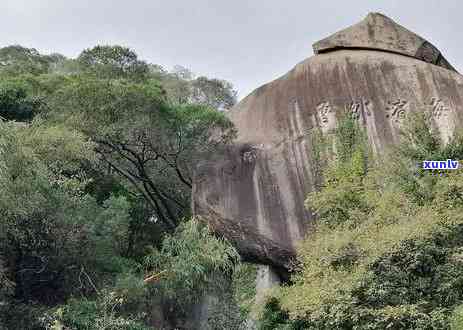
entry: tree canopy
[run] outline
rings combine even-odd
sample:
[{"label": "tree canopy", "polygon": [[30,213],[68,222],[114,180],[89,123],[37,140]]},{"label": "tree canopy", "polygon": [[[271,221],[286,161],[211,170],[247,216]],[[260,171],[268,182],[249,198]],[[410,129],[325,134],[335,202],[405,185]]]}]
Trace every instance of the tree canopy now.
[{"label": "tree canopy", "polygon": [[[74,60],[58,54],[43,55],[34,49],[12,46],[0,49],[0,219],[0,329],[148,329],[158,325],[146,312],[153,309],[162,311],[165,305],[194,308],[195,302],[184,298],[205,295],[208,291],[218,289],[213,280],[229,276],[238,262],[236,250],[225,241],[211,235],[207,226],[191,219],[190,209],[191,179],[195,164],[203,153],[212,152],[232,141],[236,131],[223,112],[223,102],[206,85],[196,88],[204,90],[202,96],[193,98],[192,77],[166,71],[144,61],[130,48],[117,46],[95,46],[85,50]],[[167,314],[165,322],[173,327],[187,321],[188,315]],[[175,275],[158,281],[143,281],[155,272],[166,270]],[[187,86],[179,103],[171,92],[183,84]],[[227,93],[233,94],[231,85],[222,81],[212,89],[225,87]],[[185,282],[188,273],[195,277],[194,284]],[[155,295],[165,297],[161,300],[151,298]],[[172,289],[184,295],[172,295]]]}]

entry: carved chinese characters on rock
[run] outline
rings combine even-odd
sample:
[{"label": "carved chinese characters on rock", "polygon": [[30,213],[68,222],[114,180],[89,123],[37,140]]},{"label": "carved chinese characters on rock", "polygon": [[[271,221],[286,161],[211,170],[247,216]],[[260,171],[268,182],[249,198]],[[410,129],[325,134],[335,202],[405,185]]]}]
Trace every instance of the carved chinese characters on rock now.
[{"label": "carved chinese characters on rock", "polygon": [[361,110],[361,104],[362,103],[353,101],[345,105],[345,108],[346,112],[350,114],[353,119],[358,119],[360,118]]},{"label": "carved chinese characters on rock", "polygon": [[454,124],[450,118],[449,114],[451,110],[449,106],[441,98],[437,97],[432,97],[426,105],[425,109],[427,112],[428,117],[431,121],[432,127],[437,130],[440,136],[443,141],[447,142],[453,134],[454,130]]},{"label": "carved chinese characters on rock", "polygon": [[[449,114],[451,110],[446,101],[439,97],[433,97],[422,103],[416,101],[412,102],[404,98],[399,97],[388,100],[384,106],[385,116],[393,125],[401,125],[408,116],[411,111],[424,111],[432,118],[437,119],[436,124],[439,130],[449,130],[443,126],[448,126]],[[371,101],[365,98],[359,98],[350,100],[334,98],[327,101],[322,101],[316,107],[316,114],[318,118],[318,122],[323,132],[335,128],[336,124],[335,114],[340,111],[348,115],[355,120],[367,120],[367,117],[372,116],[374,105]]]},{"label": "carved chinese characters on rock", "polygon": [[405,117],[406,119],[407,114],[409,111],[409,103],[407,100],[401,99],[395,99],[397,100],[388,101],[386,107],[386,118],[389,118],[392,122],[396,123],[400,123]]},{"label": "carved chinese characters on rock", "polygon": [[357,120],[361,118],[362,113],[368,116],[372,115],[371,114],[371,110],[370,112],[371,105],[370,101],[364,99],[360,99],[362,100],[352,101],[347,103],[344,107],[345,111],[354,119]]},{"label": "carved chinese characters on rock", "polygon": [[317,107],[317,112],[320,119],[321,124],[327,124],[329,120],[329,114],[333,112],[332,108],[329,102],[321,102]]},{"label": "carved chinese characters on rock", "polygon": [[322,131],[323,132],[327,132],[335,127],[335,111],[330,102],[326,101],[319,103],[316,108],[316,112],[318,117],[319,124]]},{"label": "carved chinese characters on rock", "polygon": [[336,113],[339,111],[343,111],[354,119],[358,120],[367,116],[371,116],[372,112],[372,104],[369,100],[362,98],[358,98],[346,102],[345,99],[325,101],[320,102],[316,107],[316,114],[318,118],[318,122],[323,132],[326,132],[330,130],[335,128],[336,124]]},{"label": "carved chinese characters on rock", "polygon": [[442,99],[436,97],[432,97],[430,103],[429,102],[430,111],[430,115],[435,118],[438,119],[442,116],[447,116],[448,114],[449,109],[446,105],[442,100]]}]

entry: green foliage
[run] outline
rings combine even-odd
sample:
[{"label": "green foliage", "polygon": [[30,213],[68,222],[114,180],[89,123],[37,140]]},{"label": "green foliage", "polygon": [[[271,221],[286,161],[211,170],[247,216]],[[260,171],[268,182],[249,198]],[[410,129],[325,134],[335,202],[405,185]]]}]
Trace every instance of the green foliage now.
[{"label": "green foliage", "polygon": [[57,91],[49,102],[49,119],[75,128],[85,133],[98,145],[96,149],[102,161],[108,164],[111,169],[126,180],[129,185],[144,197],[158,218],[168,229],[173,230],[181,217],[188,215],[192,173],[194,165],[201,154],[205,152],[211,152],[234,137],[235,131],[231,123],[222,113],[200,106],[187,105],[172,107],[167,104],[161,87],[158,82],[150,80],[144,83],[136,83],[126,80],[104,80],[80,77],[74,80]]},{"label": "green foliage", "polygon": [[403,143],[398,148],[399,154],[412,161],[421,161],[428,158],[431,159],[438,159],[443,150],[443,145],[436,133],[431,129],[429,120],[424,113],[417,113],[412,115],[411,120],[414,124],[406,126],[402,132]]},{"label": "green foliage", "polygon": [[278,299],[274,297],[271,297],[265,302],[263,310],[260,316],[260,319],[257,324],[257,329],[262,330],[299,330],[306,329],[308,325],[306,321],[297,319],[295,320],[290,319],[288,312],[282,310]]},{"label": "green foliage", "polygon": [[161,290],[164,295],[170,298],[182,297],[182,303],[188,304],[199,299],[208,289],[215,288],[223,274],[232,274],[235,265],[239,260],[239,256],[235,249],[227,242],[211,235],[209,228],[197,219],[193,219],[180,225],[175,235],[167,236],[164,240],[160,251],[153,249],[151,254],[145,259],[146,267],[154,271],[162,279],[158,283],[157,289]]},{"label": "green foliage", "polygon": [[99,209],[99,213],[95,214],[95,218],[94,222],[88,225],[90,238],[94,250],[98,252],[88,262],[92,261],[95,263],[94,267],[102,271],[114,274],[126,272],[136,267],[137,263],[124,257],[128,248],[129,242],[130,216],[130,203],[122,196],[118,197],[110,196]]},{"label": "green foliage", "polygon": [[365,160],[366,156],[366,136],[361,127],[359,127],[358,121],[348,115],[343,115],[345,116],[339,119],[335,132],[335,144],[336,158],[339,165],[346,162],[351,161],[356,157],[355,154],[360,153],[364,158],[360,158],[360,155],[357,155],[360,159],[355,164],[361,167],[355,169],[357,174],[364,174],[365,170],[362,160]]},{"label": "green foliage", "polygon": [[[235,137],[236,131],[223,113],[215,111],[233,105],[234,97],[231,84],[221,80],[202,77],[195,80],[186,68],[171,74],[143,61],[129,48],[118,46],[99,46],[83,51],[75,61],[58,54],[42,55],[33,49],[13,46],[0,49],[0,214],[0,328],[43,329],[47,326],[54,329],[144,329],[140,322],[150,324],[154,321],[144,313],[158,311],[170,322],[181,325],[195,309],[197,302],[218,288],[223,295],[221,302],[210,308],[210,329],[218,329],[225,324],[232,328],[243,322],[230,285],[230,277],[238,261],[236,251],[223,240],[213,237],[204,226],[190,222],[175,229],[190,212],[191,177],[195,165],[201,154],[212,152]],[[171,274],[147,289],[140,264],[148,255],[152,263],[146,270]],[[174,102],[173,91],[178,91],[182,102]],[[168,306],[179,307],[179,311],[169,312]]]},{"label": "green foliage", "polygon": [[442,182],[439,178],[439,170],[433,171],[434,176],[429,175],[430,172],[422,168],[422,161],[427,160],[438,159],[442,160],[453,159],[460,160],[463,154],[463,136],[461,131],[456,132],[452,138],[445,144],[441,141],[432,128],[429,119],[423,113],[418,113],[413,115],[412,119],[413,125],[406,126],[402,133],[402,142],[390,155],[391,159],[389,171],[389,175],[394,174],[398,188],[409,195],[415,202],[421,205],[433,202],[435,192],[439,190],[435,185]]},{"label": "green foliage", "polygon": [[322,133],[321,129],[311,129],[308,135],[310,143],[310,150],[311,148],[310,158],[312,163],[311,166],[313,169],[312,174],[312,178],[314,183],[314,187],[319,190],[322,184],[323,169],[327,165],[329,156],[327,152],[329,149],[328,145],[330,141]]},{"label": "green foliage", "polygon": [[[31,303],[51,305],[61,302],[70,294],[92,292],[99,283],[97,279],[103,280],[110,272],[121,271],[121,258],[116,258],[119,246],[113,246],[124,242],[120,236],[126,233],[127,223],[127,206],[122,199],[110,199],[103,207],[99,207],[94,200],[83,192],[87,180],[78,173],[81,160],[90,158],[92,151],[83,137],[71,131],[66,132],[56,127],[40,127],[35,124],[30,127],[19,128],[11,124],[0,124],[0,160],[0,192],[2,196],[0,203],[0,213],[2,217],[0,224],[0,255],[8,267],[7,273],[3,273],[2,279],[13,291],[14,302],[2,316],[8,324],[15,324],[18,304],[23,304],[26,310]],[[89,275],[85,268],[99,266]],[[112,251],[109,258],[107,250]],[[104,232],[100,229],[104,224]],[[106,249],[101,248],[106,243]]]},{"label": "green foliage", "polygon": [[161,67],[155,67],[151,66],[151,76],[162,82],[162,84],[166,91],[169,102],[175,105],[190,104],[200,105],[220,110],[230,109],[237,102],[237,93],[230,82],[224,80],[207,78],[203,76],[197,77],[189,70],[180,66],[175,66],[172,72],[168,72]]},{"label": "green foliage", "polygon": [[411,164],[427,159],[462,158],[460,135],[456,134],[447,145],[440,143],[425,120],[417,118],[403,135],[403,143],[389,154],[391,159],[372,159],[355,127],[342,121],[337,131],[340,140],[347,139],[343,143],[335,141],[337,156],[325,172],[324,182],[320,191],[310,194],[306,202],[318,215],[319,223],[314,233],[302,243],[298,252],[302,270],[293,276],[293,284],[281,289],[267,305],[261,323],[293,329],[297,326],[308,329],[448,329],[451,321],[458,322],[458,310],[450,317],[463,298],[463,270],[460,256],[463,245],[462,172],[458,170],[437,178]]},{"label": "green foliage", "polygon": [[48,72],[51,65],[63,57],[57,54],[48,56],[42,55],[35,49],[31,48],[26,48],[18,45],[8,46],[9,47],[0,48],[0,75],[11,76],[23,74],[27,73],[35,75],[43,74]]},{"label": "green foliage", "polygon": [[10,305],[0,306],[0,330],[21,329],[40,330],[44,329],[40,319],[47,311],[47,307],[41,304],[33,302],[24,303],[12,300]]},{"label": "green foliage", "polygon": [[463,307],[462,305],[458,305],[453,312],[451,319],[451,330],[462,330],[463,328]]},{"label": "green foliage", "polygon": [[182,328],[180,319],[199,313],[197,308],[206,309],[208,318],[207,322],[202,325],[207,329],[240,329],[244,322],[245,315],[240,312],[231,282],[231,277],[239,260],[239,256],[234,248],[226,241],[212,235],[208,227],[198,219],[192,219],[181,224],[175,234],[165,237],[159,250],[153,248],[151,252],[145,259],[145,268],[147,273],[152,275],[148,277],[149,288],[151,295],[160,298],[164,305],[170,306],[175,311],[173,315],[169,315],[173,323]]},{"label": "green foliage", "polygon": [[99,78],[124,78],[138,81],[146,79],[149,71],[149,68],[146,62],[139,60],[137,54],[129,48],[116,45],[114,46],[105,46],[99,45],[89,49],[84,50],[79,56],[77,60],[83,71],[94,75]]},{"label": "green foliage", "polygon": [[48,315],[44,321],[47,325],[47,329],[58,330],[70,329],[75,330],[146,330],[151,329],[135,318],[128,318],[118,315],[118,308],[124,303],[123,298],[119,297],[113,292],[103,292],[97,300],[78,299],[72,299],[65,305],[58,308],[52,313]]},{"label": "green foliage", "polygon": [[[233,292],[232,293],[230,290],[220,293],[213,303],[209,306],[208,311],[208,315],[207,324],[204,330],[211,330],[234,329],[238,330],[242,329],[246,329],[245,324],[246,319],[246,315],[240,313],[239,307],[236,301],[233,296]],[[229,285],[226,282],[225,285]]]},{"label": "green foliage", "polygon": [[94,161],[96,157],[94,150],[95,146],[87,137],[78,131],[72,130],[62,125],[56,125],[50,126],[41,121],[37,120],[32,123],[27,128],[17,132],[21,141],[22,145],[32,148],[34,153],[40,161],[44,162],[48,170],[57,176],[64,175],[70,176],[83,175],[82,171],[85,164]]},{"label": "green foliage", "polygon": [[238,302],[241,314],[246,317],[250,314],[252,307],[255,304],[256,288],[257,266],[252,264],[246,263],[241,263],[237,265],[233,274],[232,283],[234,295],[235,300]]},{"label": "green foliage", "polygon": [[259,324],[259,330],[267,330],[280,329],[284,326],[289,322],[289,317],[287,312],[282,311],[279,305],[279,301],[275,298],[270,298],[266,303]]},{"label": "green foliage", "polygon": [[203,76],[195,79],[191,82],[191,96],[189,101],[193,103],[202,105],[221,110],[230,109],[236,102],[236,93],[233,89],[233,86],[227,81],[216,79],[210,79]]},{"label": "green foliage", "polygon": [[16,79],[12,80],[5,80],[0,83],[0,119],[2,118],[7,120],[26,121],[30,120],[38,113],[42,103],[40,99],[28,94],[28,87],[24,81]]},{"label": "green foliage", "polygon": [[[364,133],[355,121],[349,117],[344,118],[346,119],[340,121],[334,136],[334,141],[336,153],[332,160],[328,164],[328,168],[324,174],[324,181],[322,184],[322,190],[310,193],[306,201],[306,207],[312,210],[318,217],[320,222],[329,226],[336,226],[342,223],[355,222],[357,218],[367,212],[369,207],[364,195],[364,181],[367,170],[368,162],[368,149],[364,140]],[[323,151],[318,151],[317,158],[319,162],[321,158],[331,157],[328,155],[322,155]]]}]

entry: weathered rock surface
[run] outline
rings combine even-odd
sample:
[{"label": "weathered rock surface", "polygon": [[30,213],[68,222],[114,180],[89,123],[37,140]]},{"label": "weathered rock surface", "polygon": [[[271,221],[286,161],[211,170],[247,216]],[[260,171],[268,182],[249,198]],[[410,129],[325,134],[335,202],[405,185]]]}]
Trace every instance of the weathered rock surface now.
[{"label": "weathered rock surface", "polygon": [[463,77],[453,69],[433,45],[380,14],[370,14],[361,22],[314,44],[315,55],[300,63],[284,76],[257,89],[235,106],[228,114],[240,133],[235,145],[199,164],[193,190],[193,212],[207,219],[216,231],[233,241],[245,259],[273,266],[281,270],[288,269],[297,243],[313,226],[313,217],[304,207],[304,200],[318,180],[313,150],[317,147],[310,134],[316,128],[324,134],[330,134],[340,114],[347,112],[359,121],[366,129],[370,143],[376,152],[381,152],[387,145],[398,141],[398,130],[413,111],[427,111],[432,117],[433,125],[445,141],[457,127],[461,127],[463,122]]},{"label": "weathered rock surface", "polygon": [[339,49],[370,49],[387,51],[416,58],[423,61],[441,66],[448,69],[455,70],[447,61],[436,47],[421,37],[403,27],[384,15],[377,13],[370,13],[364,20],[348,28],[338,32],[325,39],[319,41],[313,45],[314,53],[318,54]]}]

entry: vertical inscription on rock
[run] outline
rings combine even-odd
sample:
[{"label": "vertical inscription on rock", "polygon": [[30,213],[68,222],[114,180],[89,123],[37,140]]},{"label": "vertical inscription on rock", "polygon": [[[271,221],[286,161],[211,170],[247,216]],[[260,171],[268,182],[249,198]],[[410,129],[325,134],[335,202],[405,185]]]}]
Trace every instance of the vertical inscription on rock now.
[{"label": "vertical inscription on rock", "polygon": [[438,119],[442,116],[447,116],[448,114],[449,109],[441,99],[437,97],[432,97],[430,103],[429,102],[430,109],[430,113],[434,118]]},{"label": "vertical inscription on rock", "polygon": [[327,132],[335,127],[335,112],[330,102],[328,101],[324,101],[320,103],[319,103],[316,108],[316,113],[318,117],[320,127],[322,131],[323,132]]},{"label": "vertical inscription on rock", "polygon": [[427,111],[427,116],[431,121],[433,128],[437,130],[442,140],[443,141],[447,142],[453,134],[454,130],[454,124],[451,119],[450,114],[451,108],[439,97],[432,97],[429,102],[425,104],[425,111]]},{"label": "vertical inscription on rock", "polygon": [[353,119],[357,120],[361,118],[362,114],[369,116],[371,115],[371,102],[368,100],[362,98],[362,99],[354,101],[348,102],[350,103],[345,104],[344,108],[347,114],[348,113]]},{"label": "vertical inscription on rock", "polygon": [[329,114],[333,112],[332,108],[329,102],[328,101],[320,103],[317,107],[317,112],[320,119],[321,124],[328,124],[329,120]]},{"label": "vertical inscription on rock", "polygon": [[392,122],[396,123],[400,123],[406,117],[409,110],[409,103],[407,100],[401,99],[398,99],[390,101],[387,102],[386,111],[386,118],[389,118]]},{"label": "vertical inscription on rock", "polygon": [[345,110],[352,118],[356,120],[360,118],[361,114],[361,104],[360,102],[352,101],[345,105]]}]

